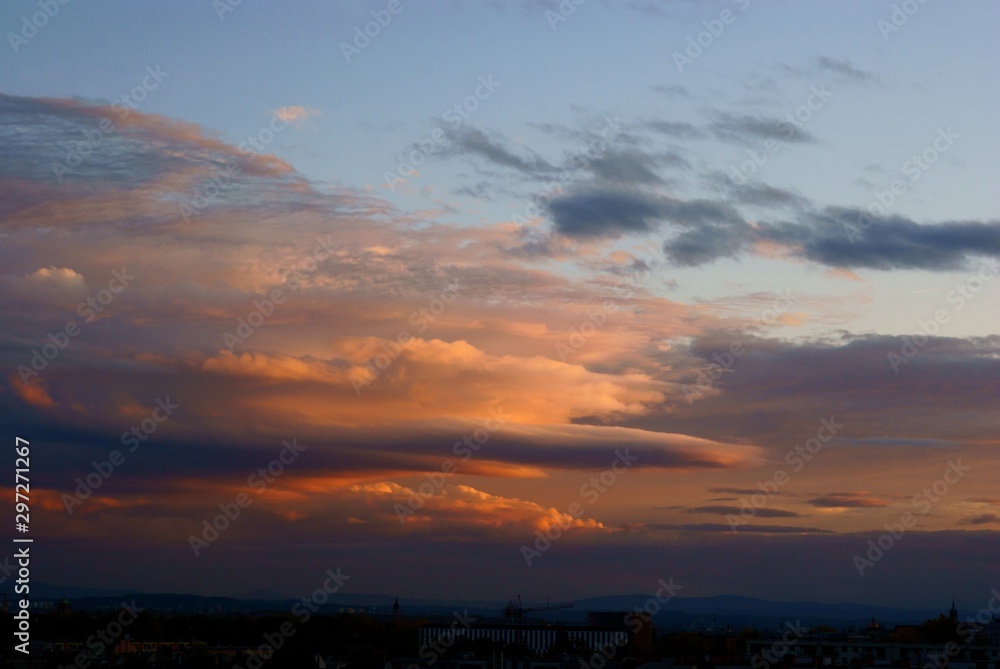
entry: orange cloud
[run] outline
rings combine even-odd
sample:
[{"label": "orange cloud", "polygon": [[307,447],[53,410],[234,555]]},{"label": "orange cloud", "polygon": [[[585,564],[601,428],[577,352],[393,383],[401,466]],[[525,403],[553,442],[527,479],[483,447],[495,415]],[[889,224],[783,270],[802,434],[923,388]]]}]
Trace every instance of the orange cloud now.
[{"label": "orange cloud", "polygon": [[290,124],[297,125],[303,122],[310,117],[319,115],[319,111],[315,109],[301,106],[284,106],[273,110],[274,115],[279,119]]},{"label": "orange cloud", "polygon": [[484,532],[494,538],[529,539],[535,530],[543,530],[556,525],[564,528],[602,532],[610,529],[595,518],[576,517],[552,507],[546,507],[530,501],[491,494],[466,485],[444,485],[437,494],[425,495],[390,481],[379,483],[355,487],[351,489],[376,514],[366,519],[397,526],[402,524],[409,530],[461,533],[466,530]]},{"label": "orange cloud", "polygon": [[[367,421],[394,422],[423,419],[431,415],[479,418],[485,406],[501,403],[512,421],[527,423],[561,423],[588,416],[608,417],[642,414],[678,390],[642,374],[600,374],[579,366],[543,357],[498,356],[485,353],[467,342],[414,339],[402,346],[395,342],[372,337],[339,338],[330,344],[332,357],[326,360],[255,353],[234,354],[224,351],[204,362],[203,369],[209,373],[253,379],[268,385],[312,382],[321,386],[301,391],[290,389],[284,400],[270,395],[265,403],[250,402],[260,410],[293,410],[319,423],[362,424]],[[572,387],[572,393],[560,391]]]},{"label": "orange cloud", "polygon": [[49,408],[55,406],[55,403],[46,390],[38,381],[24,385],[18,377],[15,375],[10,378],[10,386],[18,396],[28,404],[42,408]]}]

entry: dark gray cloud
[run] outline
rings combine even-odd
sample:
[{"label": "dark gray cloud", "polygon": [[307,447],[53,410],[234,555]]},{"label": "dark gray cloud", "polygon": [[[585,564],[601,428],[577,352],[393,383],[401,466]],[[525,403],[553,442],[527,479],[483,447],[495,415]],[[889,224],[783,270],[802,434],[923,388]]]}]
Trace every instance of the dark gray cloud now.
[{"label": "dark gray cloud", "polygon": [[737,257],[752,242],[752,229],[732,206],[717,201],[703,200],[682,201],[668,200],[663,203],[663,218],[681,231],[663,244],[663,250],[669,260],[678,266],[695,266],[711,262],[722,257]]},{"label": "dark gray cloud", "polygon": [[804,143],[816,141],[813,136],[796,125],[780,119],[746,115],[735,115],[722,112],[709,127],[712,133],[721,140],[744,144],[757,142],[761,140],[773,140],[794,143]]},{"label": "dark gray cloud", "polygon": [[877,77],[872,73],[856,68],[848,60],[839,60],[824,56],[818,59],[818,68],[823,71],[843,76],[858,82],[878,82]]},{"label": "dark gray cloud", "polygon": [[[684,513],[693,514],[703,513],[707,514],[726,515],[730,514],[735,515],[739,515],[741,511],[741,507],[735,506],[711,505],[706,506],[694,507],[684,510]],[[780,509],[770,508],[759,508],[755,510],[754,515],[758,517],[781,518],[786,518],[799,517],[802,515],[795,512]],[[755,492],[759,494],[759,490]]]},{"label": "dark gray cloud", "polygon": [[[683,370],[692,357],[702,362],[678,380],[696,387],[700,382],[696,370],[704,370],[734,343],[742,345],[744,353],[732,362],[733,373],[720,375],[710,383],[714,391],[671,415],[671,429],[722,441],[744,438],[758,444],[775,444],[779,455],[816,433],[819,419],[834,416],[846,426],[836,434],[836,444],[856,444],[853,440],[873,438],[893,440],[891,444],[850,445],[851,457],[863,457],[864,453],[884,453],[886,457],[902,457],[901,453],[928,453],[923,440],[948,440],[958,450],[981,442],[983,430],[995,423],[996,397],[1000,397],[1000,336],[968,339],[931,337],[894,373],[889,357],[913,345],[910,337],[879,335],[846,335],[828,340],[795,342],[758,338],[744,332],[729,331],[696,338],[687,350],[679,350],[664,363]],[[759,491],[749,487],[717,487],[708,492],[746,495]],[[630,424],[635,427],[651,429],[656,423],[641,417]],[[808,308],[802,297],[793,297],[792,310]],[[921,439],[916,446],[906,447],[906,440]],[[970,301],[966,308],[989,308]],[[723,424],[717,418],[727,416]]]},{"label": "dark gray cloud", "polygon": [[[743,495],[749,495],[758,494],[762,491],[758,488],[745,488],[723,487],[715,487],[707,489],[710,492],[716,492]],[[779,491],[771,494],[783,494]]]},{"label": "dark gray cloud", "polygon": [[659,198],[641,192],[609,189],[595,190],[581,192],[556,199],[549,203],[548,208],[558,232],[569,236],[586,237],[611,237],[630,232],[649,232],[658,225],[663,213],[662,202]]},{"label": "dark gray cloud", "polygon": [[655,85],[650,88],[655,91],[669,96],[688,97],[692,97],[690,91],[685,87],[681,85]]},{"label": "dark gray cloud", "polygon": [[715,223],[706,223],[689,227],[664,243],[663,250],[667,258],[676,265],[692,267],[709,263],[721,258],[737,258],[747,250],[753,241],[753,229],[745,222],[740,220]]},{"label": "dark gray cloud", "polygon": [[463,195],[480,199],[491,200],[491,187],[489,183],[485,181],[480,181],[474,186],[466,186],[455,189],[454,194]]},{"label": "dark gray cloud", "polygon": [[587,161],[585,167],[599,179],[625,184],[661,184],[665,181],[654,171],[657,166],[657,159],[650,155],[634,149],[622,150],[610,149],[602,154]]},{"label": "dark gray cloud", "polygon": [[697,139],[705,137],[705,132],[693,124],[685,122],[677,122],[657,120],[647,122],[647,127],[659,133],[669,136],[681,139]]},{"label": "dark gray cloud", "polygon": [[[874,217],[859,209],[832,207],[819,211],[805,211],[810,201],[794,193],[758,183],[729,187],[730,197],[738,203],[772,208],[789,207],[804,211],[796,221],[762,222],[752,227],[732,205],[720,201],[671,199],[640,190],[612,187],[597,182],[551,201],[547,208],[557,232],[572,237],[616,237],[624,234],[649,232],[666,224],[677,231],[664,242],[663,251],[671,262],[680,266],[699,266],[725,257],[736,258],[749,251],[756,242],[771,242],[788,248],[791,254],[835,268],[955,270],[969,267],[973,258],[984,256],[1000,257],[1000,222],[948,222],[919,224],[902,216]],[[608,181],[642,181],[657,178],[650,168],[653,158],[638,152],[608,153],[594,170]]]},{"label": "dark gray cloud", "polygon": [[[831,530],[808,527],[765,525],[755,525],[748,524],[739,526],[739,532],[773,534],[834,534]],[[733,529],[729,524],[709,523],[700,524],[658,524],[646,526],[651,529],[668,530],[682,530],[700,532],[733,534]]]},{"label": "dark gray cloud", "polygon": [[866,447],[874,446],[879,448],[886,447],[923,448],[951,449],[956,446],[955,442],[948,440],[911,438],[905,439],[878,437],[860,439],[845,439],[841,442],[847,445]]},{"label": "dark gray cloud", "polygon": [[762,223],[757,231],[761,238],[795,248],[798,255],[829,266],[850,268],[954,270],[966,267],[973,256],[1000,256],[1000,222],[950,222],[922,224],[897,216],[883,218],[871,216],[861,210],[836,207],[810,214],[800,223]]},{"label": "dark gray cloud", "polygon": [[736,257],[752,242],[752,229],[731,206],[718,202],[703,200],[682,201],[660,197],[637,190],[596,188],[570,194],[549,203],[548,209],[558,232],[571,237],[616,237],[623,234],[652,231],[664,223],[680,231],[664,244],[664,252],[670,261],[680,266],[695,266],[723,257]]},{"label": "dark gray cloud", "polygon": [[763,183],[748,183],[740,185],[733,185],[730,189],[730,196],[736,201],[743,204],[767,208],[803,208],[809,204],[809,200],[790,191],[773,187]]},{"label": "dark gray cloud", "polygon": [[987,524],[1000,523],[1000,515],[994,514],[983,514],[979,515],[969,516],[959,520],[957,524],[964,525],[982,525]]},{"label": "dark gray cloud", "polygon": [[498,166],[515,170],[527,175],[536,177],[554,172],[557,168],[544,159],[528,149],[517,151],[507,146],[501,137],[489,135],[479,129],[468,127],[463,127],[446,133],[451,145],[444,150],[446,155],[455,155],[476,156]]},{"label": "dark gray cloud", "polygon": [[889,505],[886,501],[877,498],[865,493],[843,492],[834,492],[819,497],[808,500],[808,503],[819,508],[859,508],[882,507]]}]

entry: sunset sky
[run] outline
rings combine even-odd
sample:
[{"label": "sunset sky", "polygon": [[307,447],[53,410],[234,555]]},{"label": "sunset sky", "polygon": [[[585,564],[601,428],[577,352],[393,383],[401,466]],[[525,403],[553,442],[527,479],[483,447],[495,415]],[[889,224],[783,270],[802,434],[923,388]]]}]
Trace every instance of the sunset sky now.
[{"label": "sunset sky", "polygon": [[[504,601],[520,592],[558,599],[655,591],[658,579],[674,578],[684,596],[735,594],[775,599],[927,606],[982,607],[998,584],[1000,541],[1000,202],[998,195],[1000,5],[990,2],[585,1],[155,2],[17,2],[0,9],[0,192],[0,400],[5,438],[30,440],[35,580],[53,584],[226,595],[264,589],[302,595],[331,567],[351,576],[343,592]],[[216,537],[204,529],[225,509],[238,513]],[[869,543],[892,531],[885,554],[872,560]]]}]

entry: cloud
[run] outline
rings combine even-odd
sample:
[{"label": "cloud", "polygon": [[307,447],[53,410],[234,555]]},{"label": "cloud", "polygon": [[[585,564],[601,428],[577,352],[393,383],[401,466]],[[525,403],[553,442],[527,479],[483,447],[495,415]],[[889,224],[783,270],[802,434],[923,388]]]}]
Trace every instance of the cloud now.
[{"label": "cloud", "polygon": [[631,232],[649,232],[657,226],[662,215],[662,201],[637,191],[613,190],[592,190],[555,199],[548,204],[548,209],[559,232],[566,235],[584,237],[614,236]]},{"label": "cloud", "polygon": [[730,193],[734,200],[742,204],[768,208],[805,208],[810,200],[788,190],[776,188],[762,183],[753,183],[749,182],[742,185],[733,185],[730,189]]},{"label": "cloud", "polygon": [[[879,440],[850,447],[855,459],[860,447],[871,457],[904,458],[902,448],[909,458],[940,457],[936,450],[927,448],[928,440],[950,443],[955,449],[995,443],[996,439],[984,439],[983,432],[993,409],[986,398],[1000,396],[1000,336],[969,339],[932,337],[897,375],[888,362],[889,353],[898,353],[907,341],[899,336],[843,334],[829,339],[787,341],[738,332],[722,332],[695,338],[687,349],[677,352],[677,364],[681,364],[683,352],[703,361],[689,369],[689,383],[698,385],[697,371],[707,375],[716,354],[738,341],[745,350],[733,367],[735,373],[718,375],[705,390],[710,392],[693,403],[691,411],[675,414],[671,422],[677,431],[723,439],[732,434],[751,436],[754,443],[801,444],[805,435],[815,434],[820,417],[833,417],[849,426],[837,433],[837,443],[852,444],[854,440]],[[715,427],[719,415],[727,416],[726,427]],[[727,488],[712,492],[737,492]]]},{"label": "cloud", "polygon": [[725,226],[703,226],[689,229],[677,235],[663,245],[664,254],[676,265],[683,267],[693,267],[703,265],[724,257],[736,258],[750,245],[750,237],[738,229]]},{"label": "cloud", "polygon": [[[0,216],[5,228],[17,230],[64,230],[71,225],[82,228],[114,221],[126,241],[137,234],[152,235],[182,220],[181,204],[192,205],[200,195],[205,204],[199,214],[204,217],[228,205],[274,210],[280,191],[285,202],[310,196],[312,189],[283,161],[270,154],[249,152],[224,142],[195,125],[119,107],[89,104],[74,100],[39,99],[0,95],[0,110],[6,122],[0,126],[0,139],[11,153],[0,170],[0,187],[20,194],[0,204]],[[76,259],[72,269],[87,275],[80,266],[87,262]],[[213,196],[208,199],[201,190],[209,188]],[[79,148],[75,153],[66,146]]]},{"label": "cloud", "polygon": [[625,184],[663,184],[663,180],[655,171],[657,160],[645,153],[635,150],[609,150],[604,153],[586,161],[586,168],[593,173],[595,177],[607,181]]},{"label": "cloud", "polygon": [[[758,488],[746,488],[724,487],[712,487],[707,490],[710,492],[716,492],[740,495],[749,495],[760,494],[761,490]],[[783,494],[780,490],[769,494],[776,495]]]},{"label": "cloud", "polygon": [[676,122],[660,120],[652,120],[645,125],[656,132],[669,136],[681,139],[699,139],[705,137],[705,132],[693,124],[685,122]]},{"label": "cloud", "polygon": [[547,207],[558,232],[571,237],[616,237],[624,234],[650,232],[665,223],[681,231],[664,244],[664,253],[675,264],[683,266],[699,265],[723,257],[735,257],[750,245],[752,238],[752,230],[733,208],[721,203],[705,200],[682,201],[651,195],[637,190],[593,188],[581,190],[551,201]]},{"label": "cloud", "polygon": [[653,90],[668,96],[691,97],[691,94],[686,87],[679,85],[655,85],[651,87]]},{"label": "cloud", "polygon": [[[545,357],[493,356],[464,341],[410,339],[404,348],[388,339],[343,337],[331,343],[331,358],[302,360],[291,356],[272,357],[262,353],[244,353],[238,356],[225,351],[205,361],[204,372],[242,378],[245,385],[254,382],[269,393],[276,393],[283,384],[290,391],[285,403],[298,405],[298,412],[316,421],[357,423],[390,414],[394,421],[414,420],[426,415],[428,406],[446,407],[451,416],[477,417],[483,413],[485,406],[501,404],[512,420],[535,423],[564,422],[590,416],[611,416],[646,411],[642,407],[663,401],[670,387],[641,375],[627,376],[601,374]],[[374,376],[367,366],[370,361],[398,349],[394,361],[380,376]],[[567,384],[576,388],[573,397],[562,397],[550,390]],[[339,397],[333,410],[326,402]],[[524,395],[524,388],[534,388],[537,392]],[[281,412],[284,402],[278,401],[274,409]],[[316,400],[308,401],[306,394],[311,393]]]},{"label": "cloud", "polygon": [[512,169],[525,175],[539,178],[557,171],[553,165],[528,149],[517,151],[506,146],[504,140],[498,136],[491,136],[481,130],[466,126],[446,132],[450,145],[443,150],[443,155],[464,156],[476,156],[500,167]]},{"label": "cloud", "polygon": [[0,295],[7,294],[10,300],[20,305],[20,313],[39,311],[47,308],[71,310],[87,295],[87,287],[83,275],[68,267],[58,267],[50,266],[39,268],[22,276],[12,275],[0,275]]},{"label": "cloud", "polygon": [[966,267],[974,256],[1000,256],[1000,222],[949,222],[921,224],[899,216],[874,217],[861,210],[845,208],[828,208],[824,211],[807,214],[800,223],[762,223],[756,232],[760,238],[786,245],[797,255],[828,266],[849,268],[953,270]]},{"label": "cloud", "polygon": [[848,60],[838,60],[825,56],[818,58],[818,66],[819,70],[839,75],[860,83],[877,82],[878,78],[872,73],[856,68]]},{"label": "cloud", "polygon": [[[710,505],[706,506],[694,507],[685,509],[683,513],[694,514],[733,515],[739,516],[742,508],[735,506]],[[754,510],[754,516],[765,518],[784,518],[799,517],[802,515],[795,512],[773,508],[759,508]],[[760,494],[758,489],[755,493]]]},{"label": "cloud", "polygon": [[888,505],[887,501],[873,496],[866,491],[862,492],[834,492],[815,498],[808,500],[808,503],[814,506],[824,508],[860,508],[883,507]]},{"label": "cloud", "polygon": [[1000,523],[1000,515],[996,514],[981,514],[979,515],[969,516],[959,519],[958,524],[963,525],[979,525]]},{"label": "cloud", "polygon": [[467,186],[458,188],[454,190],[455,194],[464,195],[475,198],[487,200],[492,200],[491,194],[492,190],[490,183],[485,181],[481,181],[473,186]]},{"label": "cloud", "polygon": [[777,119],[746,115],[735,115],[721,112],[709,126],[709,130],[719,139],[742,144],[756,143],[762,140],[773,140],[791,143],[808,143],[817,141],[812,135],[797,125]]},{"label": "cloud", "polygon": [[669,225],[675,232],[662,246],[666,257],[677,266],[699,266],[724,258],[737,259],[755,249],[759,254],[775,248],[789,256],[798,257],[836,269],[922,269],[940,271],[968,268],[975,257],[987,256],[1000,257],[1000,222],[949,222],[920,224],[902,217],[872,217],[860,210],[832,207],[818,211],[809,209],[807,200],[791,192],[756,184],[731,187],[732,198],[739,203],[772,208],[787,207],[801,212],[795,222],[762,221],[751,226],[733,205],[713,200],[678,200],[636,189],[588,183],[548,202],[548,212],[557,232],[572,238],[615,238],[628,234],[645,234]]},{"label": "cloud", "polygon": [[55,403],[50,396],[45,388],[41,384],[29,385],[25,385],[20,382],[16,375],[13,374],[10,381],[14,391],[25,403],[46,409],[54,407]]},{"label": "cloud", "polygon": [[[739,533],[762,534],[794,534],[798,535],[815,534],[834,534],[831,530],[809,527],[746,524],[739,526]],[[647,525],[646,527],[653,530],[678,530],[694,532],[717,533],[733,534],[733,528],[728,524],[702,523],[700,524],[663,524]]]},{"label": "cloud", "polygon": [[25,277],[26,281],[55,285],[67,289],[75,291],[85,287],[84,280],[80,274],[69,268],[65,268],[48,267],[46,268],[40,268]]},{"label": "cloud", "polygon": [[[381,482],[350,487],[368,508],[363,512],[356,503],[351,508],[365,522],[380,522],[396,530],[402,524],[405,532],[432,532],[439,537],[443,534],[450,534],[467,540],[477,534],[495,539],[502,536],[514,540],[531,540],[536,529],[544,532],[552,527],[559,527],[565,531],[605,531],[605,525],[593,518],[575,518],[567,512],[528,501],[491,494],[466,485],[443,485],[433,495],[417,497],[417,491],[391,482]],[[412,505],[411,499],[422,499],[419,506]]]},{"label": "cloud", "polygon": [[294,125],[300,125],[305,122],[308,118],[320,115],[319,111],[313,108],[298,106],[284,106],[273,110],[273,114],[279,119],[287,123]]},{"label": "cloud", "polygon": [[953,449],[956,445],[954,441],[938,439],[907,438],[869,437],[868,438],[852,439],[843,439],[842,444],[866,447],[893,447]]}]

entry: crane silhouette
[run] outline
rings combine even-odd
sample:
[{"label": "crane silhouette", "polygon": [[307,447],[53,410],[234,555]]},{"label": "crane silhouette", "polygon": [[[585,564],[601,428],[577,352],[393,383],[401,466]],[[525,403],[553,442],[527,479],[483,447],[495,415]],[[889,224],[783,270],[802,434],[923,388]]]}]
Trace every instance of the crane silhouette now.
[{"label": "crane silhouette", "polygon": [[545,606],[531,607],[523,607],[520,593],[517,597],[517,604],[515,605],[513,600],[510,600],[505,610],[505,618],[521,623],[525,613],[571,608],[575,605],[570,602],[551,604],[547,603]]}]

